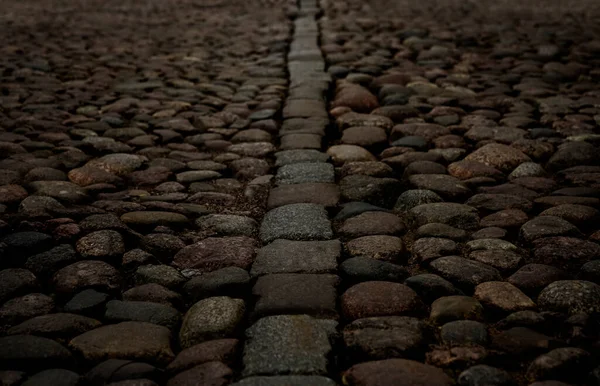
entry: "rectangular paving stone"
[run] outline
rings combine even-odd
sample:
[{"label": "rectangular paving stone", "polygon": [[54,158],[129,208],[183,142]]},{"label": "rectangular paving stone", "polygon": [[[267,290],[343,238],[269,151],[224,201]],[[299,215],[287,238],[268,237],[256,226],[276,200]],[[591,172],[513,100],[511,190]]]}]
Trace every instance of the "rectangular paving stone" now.
[{"label": "rectangular paving stone", "polygon": [[317,319],[304,315],[279,315],[262,318],[252,325],[245,333],[247,339],[244,350],[242,376],[246,377],[254,375],[327,375],[328,357],[332,349],[330,339],[335,336],[337,323],[333,320]]},{"label": "rectangular paving stone", "polygon": [[288,100],[285,105],[283,109],[283,115],[284,119],[298,117],[302,118],[315,117],[319,117],[328,118],[328,115],[324,101],[305,99],[300,99],[296,100]]},{"label": "rectangular paving stone", "polygon": [[279,167],[284,165],[297,163],[314,162],[327,162],[329,156],[325,153],[316,150],[308,149],[303,149],[301,150],[290,150],[282,151],[275,153],[276,161],[275,165]]},{"label": "rectangular paving stone", "polygon": [[328,274],[272,274],[259,277],[253,288],[253,295],[258,297],[252,316],[255,319],[271,315],[292,314],[304,314],[316,317],[337,319],[336,303],[337,287],[340,281],[339,276]]},{"label": "rectangular paving stone", "polygon": [[273,209],[266,213],[262,222],[259,233],[259,237],[263,243],[267,243],[277,239],[302,240],[328,240],[332,238],[333,234],[328,216],[324,206],[307,203],[287,205]]},{"label": "rectangular paving stone", "polygon": [[268,209],[272,209],[284,205],[299,203],[310,203],[322,205],[326,207],[333,207],[337,205],[340,199],[340,193],[339,188],[336,184],[328,183],[301,183],[303,184],[283,185],[270,189],[267,205]]},{"label": "rectangular paving stone", "polygon": [[266,274],[287,273],[330,273],[335,271],[337,267],[337,262],[340,258],[341,254],[341,244],[339,240],[316,241],[295,241],[279,239],[259,249],[257,256],[252,266],[250,274],[254,277]]},{"label": "rectangular paving stone", "polygon": [[297,134],[293,134],[288,134],[281,137],[280,149],[284,150],[297,149],[321,149],[322,145],[322,135],[302,133]]},{"label": "rectangular paving stone", "polygon": [[285,165],[279,168],[275,177],[275,181],[277,185],[281,185],[298,184],[311,182],[330,183],[335,183],[335,173],[333,165],[328,163],[297,163],[295,164]]}]

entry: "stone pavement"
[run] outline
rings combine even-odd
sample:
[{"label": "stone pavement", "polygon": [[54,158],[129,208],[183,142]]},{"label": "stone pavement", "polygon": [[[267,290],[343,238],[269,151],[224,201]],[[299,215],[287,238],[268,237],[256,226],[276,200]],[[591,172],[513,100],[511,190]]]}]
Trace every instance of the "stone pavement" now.
[{"label": "stone pavement", "polygon": [[600,30],[600,8],[591,1],[355,0],[117,0],[0,0],[0,280],[0,385],[29,386],[115,385],[364,386],[412,385],[519,386],[600,385]]}]

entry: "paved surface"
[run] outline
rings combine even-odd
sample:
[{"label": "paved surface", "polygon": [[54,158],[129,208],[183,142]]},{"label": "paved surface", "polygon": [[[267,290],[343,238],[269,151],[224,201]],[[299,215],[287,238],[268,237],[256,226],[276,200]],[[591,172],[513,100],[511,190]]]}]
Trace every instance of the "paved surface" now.
[{"label": "paved surface", "polygon": [[598,227],[600,200],[600,87],[600,9],[590,2],[457,1],[262,0],[158,1],[64,1],[3,0],[0,30],[0,384],[4,385],[72,386],[76,385],[171,386],[236,384],[241,386],[346,385],[600,385],[600,233]]}]

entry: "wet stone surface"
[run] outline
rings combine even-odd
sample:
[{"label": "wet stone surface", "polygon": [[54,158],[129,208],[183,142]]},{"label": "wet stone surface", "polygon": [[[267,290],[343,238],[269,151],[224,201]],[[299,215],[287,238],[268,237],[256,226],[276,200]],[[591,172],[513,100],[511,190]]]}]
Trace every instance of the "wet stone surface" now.
[{"label": "wet stone surface", "polygon": [[337,0],[69,1],[4,0],[0,33],[0,292],[0,383],[10,385],[87,385],[154,386],[211,385],[500,385],[522,386],[598,384],[600,377],[600,230],[598,224],[600,205],[600,56],[599,9],[591,0],[575,0],[566,8],[561,0],[533,1]]}]

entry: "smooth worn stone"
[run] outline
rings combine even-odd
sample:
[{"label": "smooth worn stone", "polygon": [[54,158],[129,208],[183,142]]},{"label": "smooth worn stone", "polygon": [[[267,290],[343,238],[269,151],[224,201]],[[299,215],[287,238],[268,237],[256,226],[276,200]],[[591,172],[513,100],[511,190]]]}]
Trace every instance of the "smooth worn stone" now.
[{"label": "smooth worn stone", "polygon": [[471,229],[477,227],[479,221],[479,217],[475,208],[465,205],[453,203],[429,203],[416,206],[409,211],[419,226],[429,223],[440,223],[452,226],[461,229]]},{"label": "smooth worn stone", "polygon": [[63,268],[56,272],[52,279],[55,290],[59,293],[73,293],[80,290],[88,288],[101,288],[108,291],[113,291],[120,287],[121,281],[121,274],[113,266],[101,261],[91,260],[85,260],[74,263]]},{"label": "smooth worn stone", "polygon": [[100,322],[94,319],[79,315],[64,313],[57,313],[37,316],[11,328],[7,331],[9,335],[34,335],[57,339],[68,339],[85,332],[101,326]]},{"label": "smooth worn stone", "polygon": [[335,165],[340,166],[348,162],[375,161],[377,160],[376,157],[367,150],[359,146],[346,144],[341,145],[335,145],[328,148],[327,153],[331,158],[334,164]]},{"label": "smooth worn stone", "polygon": [[273,144],[269,142],[245,142],[247,143],[234,144],[229,146],[226,150],[229,152],[243,156],[260,158],[268,155],[273,152],[274,152],[275,148]]},{"label": "smooth worn stone", "polygon": [[261,375],[327,374],[329,362],[328,357],[332,349],[330,338],[334,335],[337,324],[334,320],[315,319],[305,315],[279,315],[261,318],[249,328],[245,332],[247,338],[244,351],[242,376]]},{"label": "smooth worn stone", "polygon": [[388,131],[392,128],[393,122],[390,118],[383,116],[379,115],[367,114],[363,114],[355,112],[349,112],[339,116],[336,120],[336,124],[340,129],[344,129],[348,127],[359,126],[371,126],[380,127]]},{"label": "smooth worn stone", "polygon": [[591,282],[580,280],[559,280],[550,284],[539,293],[538,300],[538,306],[543,310],[565,313],[571,315],[579,313],[585,313],[592,314],[600,311],[600,285]]},{"label": "smooth worn stone", "polygon": [[481,238],[483,239],[478,239],[468,242],[466,245],[469,251],[484,250],[497,250],[512,251],[516,251],[517,247],[513,244],[507,241],[493,238]]},{"label": "smooth worn stone", "polygon": [[582,279],[593,282],[600,283],[600,260],[595,260],[585,264],[581,266],[579,276]]},{"label": "smooth worn stone", "polygon": [[444,127],[440,125],[428,123],[407,123],[403,124],[398,124],[393,127],[390,136],[390,140],[394,141],[404,136],[419,136],[424,138],[427,140],[432,140],[443,135],[451,134],[450,133],[449,129]]},{"label": "smooth worn stone", "polygon": [[275,180],[278,185],[282,185],[308,183],[335,183],[335,178],[333,165],[326,163],[293,163],[295,164],[284,165],[279,168],[275,177]]},{"label": "smooth worn stone", "polygon": [[105,308],[105,304],[110,298],[108,294],[97,291],[93,289],[86,289],[76,294],[64,305],[63,309],[65,312],[81,314],[89,316],[99,316],[103,314]]},{"label": "smooth worn stone", "polygon": [[481,385],[494,386],[514,386],[517,384],[510,375],[506,371],[486,365],[477,365],[469,368],[461,373],[458,378],[458,384],[461,386],[477,386]]},{"label": "smooth worn stone", "polygon": [[87,166],[96,167],[112,174],[123,176],[132,172],[141,167],[145,160],[145,157],[130,154],[120,153],[118,154],[110,154],[91,161],[86,164]]},{"label": "smooth worn stone", "polygon": [[492,343],[492,347],[511,355],[525,355],[529,356],[539,354],[544,352],[551,348],[558,346],[560,344],[555,339],[525,327],[514,327],[501,332],[493,336]]},{"label": "smooth worn stone", "polygon": [[233,376],[233,371],[226,365],[220,362],[213,361],[198,365],[190,369],[177,374],[166,383],[167,386],[192,386],[200,384],[205,385],[224,386],[230,383],[230,380]]},{"label": "smooth worn stone", "polygon": [[553,282],[566,279],[567,277],[565,272],[552,266],[541,264],[527,264],[522,267],[507,279],[509,283],[514,285],[527,294],[537,294],[544,288]]},{"label": "smooth worn stone", "polygon": [[405,225],[399,217],[391,213],[379,212],[366,212],[346,220],[338,230],[338,233],[350,237],[358,237],[372,235],[396,235],[404,233],[406,229]]},{"label": "smooth worn stone", "polygon": [[440,297],[431,304],[431,308],[430,319],[437,324],[444,324],[456,320],[477,320],[479,321],[483,319],[483,308],[480,302],[471,297],[458,295]]},{"label": "smooth worn stone", "polygon": [[540,216],[529,221],[522,226],[520,230],[520,237],[528,242],[532,242],[537,239],[544,237],[563,236],[576,236],[580,234],[578,229],[574,225],[559,217],[551,216]]},{"label": "smooth worn stone", "polygon": [[[0,204],[16,204],[22,201],[28,197],[28,192],[22,186],[14,184],[0,186]],[[48,196],[56,198],[60,197],[54,197],[55,193],[52,196],[49,189],[42,189],[39,185],[43,183],[38,181],[37,185],[36,190],[42,192],[41,196]],[[77,200],[83,200],[85,196],[79,197],[81,196],[77,195]]]},{"label": "smooth worn stone", "polygon": [[547,173],[542,166],[536,163],[532,162],[525,162],[520,165],[512,171],[512,173],[508,177],[509,181],[510,180],[523,177],[546,177]]},{"label": "smooth worn stone", "polygon": [[90,233],[77,241],[76,248],[78,253],[85,259],[112,259],[121,256],[125,251],[125,246],[123,238],[118,232],[110,230],[103,230]]},{"label": "smooth worn stone", "polygon": [[65,209],[63,205],[59,202],[53,198],[49,197],[39,196],[30,196],[22,200],[18,208],[18,212],[33,218],[38,217],[42,217],[44,218],[51,217],[53,212],[63,210]]},{"label": "smooth worn stone", "polygon": [[318,241],[295,241],[278,239],[258,250],[257,255],[250,272],[252,276],[259,276],[267,274],[286,273],[311,273],[313,274],[334,272],[337,267],[337,261],[341,255],[341,244],[338,240]]},{"label": "smooth worn stone", "polygon": [[190,268],[197,269],[203,272],[208,272],[230,266],[239,267],[245,269],[249,268],[253,261],[255,254],[256,242],[251,238],[244,236],[237,236],[235,237],[222,237],[220,238],[210,237],[191,245],[187,246],[178,252],[174,257],[173,264],[180,268]]},{"label": "smooth worn stone", "polygon": [[419,136],[407,136],[397,139],[390,145],[394,146],[407,147],[413,148],[419,150],[425,150],[428,146],[428,142],[426,138]]},{"label": "smooth worn stone", "polygon": [[497,227],[490,227],[486,228],[483,228],[476,232],[471,234],[471,238],[475,240],[484,239],[501,239],[506,237],[508,232],[505,229]]},{"label": "smooth worn stone", "polygon": [[301,203],[287,205],[273,209],[265,214],[261,225],[259,235],[264,244],[277,239],[304,240],[327,240],[333,238],[333,233],[324,207],[314,204]]},{"label": "smooth worn stone", "polygon": [[465,158],[468,161],[476,161],[495,168],[506,173],[510,172],[524,162],[531,162],[531,159],[526,155],[514,147],[493,143],[492,144],[488,144],[476,150]]},{"label": "smooth worn stone", "polygon": [[450,346],[460,346],[475,345],[486,346],[488,341],[488,335],[486,325],[477,321],[467,320],[458,320],[456,321],[452,321],[445,324],[441,327],[440,334],[443,343]]},{"label": "smooth worn stone", "polygon": [[506,329],[514,327],[524,327],[539,328],[543,326],[546,322],[546,320],[542,314],[532,311],[518,311],[508,315],[507,317],[499,321],[497,325],[500,329]]},{"label": "smooth worn stone", "polygon": [[333,207],[337,205],[340,199],[340,191],[337,185],[330,183],[299,183],[301,184],[284,185],[272,188],[269,192],[267,204],[268,209],[272,209],[278,207],[290,204],[307,203],[322,205],[326,207]]},{"label": "smooth worn stone", "polygon": [[386,208],[391,208],[395,202],[400,189],[400,182],[392,178],[381,178],[359,175],[351,175],[343,178],[340,183],[341,198],[347,201],[354,201],[365,202],[376,206],[380,206]]},{"label": "smooth worn stone", "polygon": [[378,260],[394,262],[400,262],[406,260],[404,244],[400,238],[394,236],[378,235],[373,236],[365,236],[354,239],[346,243],[345,247],[347,252],[351,256],[363,256]]},{"label": "smooth worn stone", "polygon": [[453,176],[461,180],[466,180],[478,177],[488,177],[497,180],[501,180],[504,176],[504,174],[496,168],[477,161],[462,160],[457,162],[451,163],[448,167],[448,173]]},{"label": "smooth worn stone", "polygon": [[0,271],[0,302],[4,302],[16,296],[17,296],[33,292],[38,288],[38,282],[36,276],[29,270],[18,268],[8,268]]},{"label": "smooth worn stone", "polygon": [[187,282],[183,287],[183,292],[194,302],[210,297],[219,296],[228,296],[237,298],[245,296],[250,286],[250,276],[246,270],[238,267],[226,267],[194,277]]},{"label": "smooth worn stone", "polygon": [[452,240],[440,238],[420,238],[413,243],[412,250],[412,254],[420,261],[425,263],[439,257],[451,255],[457,251],[457,244]]},{"label": "smooth worn stone", "polygon": [[144,284],[131,288],[123,293],[123,300],[126,301],[150,302],[172,307],[177,308],[182,304],[182,300],[181,295],[159,284],[153,283]]},{"label": "smooth worn stone", "polygon": [[80,381],[80,376],[76,373],[72,371],[63,369],[48,369],[50,370],[45,370],[31,376],[25,382],[20,385],[25,386],[36,386],[41,385],[64,386],[77,386]]},{"label": "smooth worn stone", "polygon": [[259,277],[254,286],[252,292],[257,298],[254,310],[253,317],[257,319],[268,315],[289,314],[303,314],[323,318],[337,318],[336,303],[336,288],[340,281],[337,276],[326,274],[272,274]]},{"label": "smooth worn stone", "polygon": [[179,323],[181,317],[178,311],[172,307],[151,302],[141,301],[127,301],[111,300],[106,305],[106,311],[104,317],[107,321],[115,322],[132,321],[146,322],[164,326],[171,329],[176,327]]},{"label": "smooth worn stone", "polygon": [[451,283],[439,276],[432,274],[420,274],[407,278],[403,283],[413,289],[422,299],[428,303],[430,303],[443,296],[462,295],[462,292],[454,287]]},{"label": "smooth worn stone", "polygon": [[546,168],[550,171],[554,172],[576,166],[585,165],[598,165],[599,163],[597,148],[591,144],[586,142],[568,142],[558,147],[560,148],[551,156],[546,165]]},{"label": "smooth worn stone", "polygon": [[593,361],[590,353],[579,348],[571,347],[564,347],[555,349],[536,358],[530,365],[527,370],[526,377],[532,381],[537,380],[552,379],[568,381],[583,380],[593,366]]},{"label": "smooth worn stone", "polygon": [[540,216],[554,216],[559,217],[577,226],[585,227],[596,220],[600,214],[598,210],[589,206],[572,204],[563,204],[547,209],[540,213]]},{"label": "smooth worn stone", "polygon": [[109,184],[119,185],[123,183],[123,179],[120,177],[103,169],[96,167],[86,165],[80,168],[72,169],[68,174],[69,180],[78,185],[84,187],[96,184],[104,183]]},{"label": "smooth worn stone", "polygon": [[466,231],[445,224],[437,223],[430,223],[419,227],[416,231],[416,235],[420,238],[444,238],[453,240],[458,241],[463,240],[467,235]]},{"label": "smooth worn stone", "polygon": [[238,339],[217,339],[195,345],[181,351],[169,365],[166,370],[173,372],[180,372],[204,363],[216,361],[231,365],[234,361],[238,353],[239,343]]},{"label": "smooth worn stone", "polygon": [[404,359],[387,359],[378,361],[366,362],[359,364],[353,366],[343,374],[344,383],[350,386],[372,386],[395,385],[430,385],[449,386],[455,383],[440,369],[433,366],[410,360]]},{"label": "smooth worn stone", "polygon": [[336,94],[334,99],[331,104],[333,108],[341,106],[348,107],[354,111],[361,113],[368,113],[379,106],[377,99],[368,89],[357,84],[341,81],[340,81],[337,86]]},{"label": "smooth worn stone", "polygon": [[369,257],[361,256],[346,259],[339,267],[340,271],[344,278],[352,283],[356,283],[370,281],[402,282],[408,274],[406,269],[398,265],[373,259]]},{"label": "smooth worn stone", "polygon": [[470,260],[457,256],[447,256],[441,257],[433,261],[430,265],[433,270],[441,276],[452,282],[460,288],[470,290],[479,284],[488,281],[497,281],[502,279],[499,273],[494,267],[475,261]]},{"label": "smooth worn stone", "polygon": [[422,309],[423,304],[416,293],[409,287],[398,283],[379,281],[372,281],[357,284],[349,288],[341,297],[341,306],[343,314],[347,319],[352,320],[368,317],[418,314]]},{"label": "smooth worn stone", "polygon": [[62,244],[49,250],[32,256],[28,258],[25,264],[25,267],[37,275],[48,276],[52,274],[61,268],[76,261],[77,257],[75,250],[68,244]]},{"label": "smooth worn stone", "polygon": [[476,208],[481,211],[490,212],[495,212],[503,210],[514,209],[522,210],[522,211],[527,212],[531,210],[533,205],[531,201],[525,198],[514,195],[504,194],[484,194],[477,194],[473,196],[466,201],[466,205]]},{"label": "smooth worn stone", "polygon": [[341,141],[343,144],[354,145],[369,148],[386,144],[387,140],[387,135],[384,129],[378,127],[360,126],[344,129]]},{"label": "smooth worn stone", "polygon": [[475,288],[474,297],[482,303],[487,308],[503,312],[515,312],[535,308],[535,303],[515,286],[507,282],[495,281],[491,281],[489,282],[481,283]]},{"label": "smooth worn stone", "polygon": [[489,227],[512,228],[519,227],[528,221],[528,217],[526,213],[519,209],[505,209],[507,210],[502,210],[484,217],[480,220],[480,226],[485,227]]},{"label": "smooth worn stone", "polygon": [[523,259],[521,256],[514,252],[509,250],[495,249],[488,249],[486,250],[477,250],[470,253],[468,258],[485,264],[486,264],[495,268],[502,272],[512,271],[519,267]]},{"label": "smooth worn stone", "polygon": [[15,325],[26,320],[40,315],[44,315],[50,313],[54,309],[55,305],[54,300],[49,296],[39,293],[33,293],[23,296],[14,298],[4,303],[0,308],[0,323],[5,326],[8,327]]},{"label": "smooth worn stone", "polygon": [[377,206],[362,202],[348,202],[348,203],[341,204],[342,208],[335,217],[334,220],[339,221],[343,221],[366,212],[389,212],[389,209],[382,208]]},{"label": "smooth worn stone", "polygon": [[74,364],[74,360],[70,351],[62,345],[51,339],[30,335],[15,335],[11,336],[5,336],[0,338],[0,360],[3,368],[9,368],[15,370],[21,370],[30,371],[38,369],[59,368],[70,367]]},{"label": "smooth worn stone", "polygon": [[145,386],[144,378],[156,379],[160,377],[160,370],[149,364],[130,360],[118,359],[108,359],[95,366],[85,374],[81,382],[91,385],[103,385],[108,384],[112,385],[130,381],[135,381],[140,383]]},{"label": "smooth worn stone", "polygon": [[348,162],[338,169],[340,177],[357,174],[361,175],[365,175],[373,177],[393,177],[393,169],[389,166],[382,162]]},{"label": "smooth worn stone", "polygon": [[205,234],[211,236],[245,236],[252,237],[258,232],[258,225],[254,219],[245,216],[222,214],[209,214],[211,215],[202,216],[195,221],[196,226]]},{"label": "smooth worn stone", "polygon": [[155,211],[137,211],[135,212],[130,212],[122,215],[121,220],[126,224],[130,225],[147,226],[170,225],[181,225],[189,223],[187,217],[179,213]]},{"label": "smooth worn stone", "polygon": [[355,320],[344,328],[343,337],[346,352],[355,360],[362,361],[395,358],[418,358],[423,349],[429,334],[424,324],[416,318],[396,316],[388,317],[374,317]]},{"label": "smooth worn stone", "polygon": [[230,337],[237,331],[245,313],[245,308],[244,301],[239,299],[234,299],[222,296],[209,298],[199,301],[192,306],[185,315],[179,335],[179,340],[181,347],[188,348],[194,345],[210,340]]},{"label": "smooth worn stone", "polygon": [[80,203],[89,199],[89,196],[83,188],[73,183],[65,181],[37,181],[29,184],[37,196],[47,196],[58,200],[65,203],[74,204]]},{"label": "smooth worn stone", "polygon": [[302,386],[306,385],[317,386],[335,386],[336,382],[323,376],[305,375],[292,375],[288,376],[256,376],[245,378],[235,383],[231,384],[233,386],[283,386],[281,385],[290,386]]},{"label": "smooth worn stone", "polygon": [[398,198],[394,206],[394,210],[398,212],[404,212],[409,210],[420,205],[426,204],[437,203],[444,201],[439,195],[432,191],[428,190],[405,190]]},{"label": "smooth worn stone", "polygon": [[177,182],[184,183],[188,183],[200,181],[210,180],[221,177],[221,175],[219,172],[207,170],[196,170],[192,171],[187,171],[176,174],[176,178]]},{"label": "smooth worn stone", "polygon": [[534,257],[532,261],[536,263],[551,265],[557,267],[578,267],[583,263],[600,257],[600,246],[594,242],[568,237],[548,237],[538,239],[534,241]]},{"label": "smooth worn stone", "polygon": [[125,359],[137,360],[164,365],[172,360],[174,356],[170,346],[170,331],[165,327],[143,322],[122,322],[122,323],[104,326],[78,336],[69,342],[69,347],[81,355],[89,362],[96,362],[115,357]]},{"label": "smooth worn stone", "polygon": [[459,180],[451,176],[443,174],[417,174],[409,177],[409,183],[416,188],[422,190],[429,190],[449,199],[456,199],[465,197],[471,194],[471,190]]},{"label": "smooth worn stone", "polygon": [[29,255],[45,251],[53,245],[53,241],[51,236],[47,234],[39,232],[16,232],[7,236],[2,239],[3,247],[3,260],[7,263],[11,261],[20,265],[22,264],[19,260]]},{"label": "smooth worn stone", "polygon": [[167,261],[171,260],[172,256],[176,254],[179,250],[185,247],[185,243],[178,237],[173,235],[167,234],[156,233],[144,236],[141,241],[141,248],[150,253],[154,256]]},{"label": "smooth worn stone", "polygon": [[167,265],[154,265],[150,264],[148,265],[140,265],[135,271],[134,278],[137,285],[152,283],[158,284],[171,289],[175,289],[185,282],[185,279],[181,273],[176,269]]},{"label": "smooth worn stone", "polygon": [[276,161],[275,166],[280,167],[285,165],[298,163],[319,162],[326,162],[329,158],[328,154],[316,150],[308,149],[303,149],[301,150],[288,150],[282,151],[275,153]]}]

